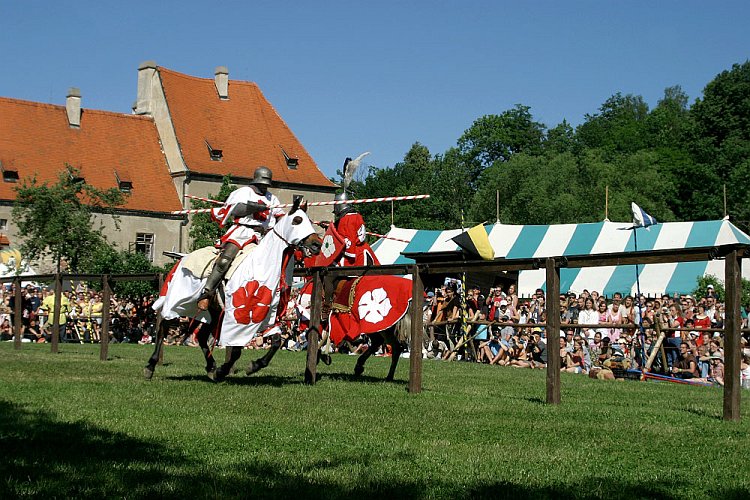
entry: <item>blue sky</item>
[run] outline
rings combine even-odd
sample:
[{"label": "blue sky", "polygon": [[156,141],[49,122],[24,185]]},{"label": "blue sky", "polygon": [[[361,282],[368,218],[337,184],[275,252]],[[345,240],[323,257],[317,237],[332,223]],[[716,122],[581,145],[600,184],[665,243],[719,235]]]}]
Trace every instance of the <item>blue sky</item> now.
[{"label": "blue sky", "polygon": [[84,107],[128,113],[136,96],[137,67],[141,61],[154,60],[162,66],[199,77],[212,78],[216,66],[227,65],[231,79],[255,81],[328,176],[333,176],[346,157],[370,150],[369,163],[380,168],[394,165],[417,140],[436,153],[443,153],[481,115],[500,113],[518,103],[529,106],[535,118],[551,127],[565,119],[576,126],[615,92],[641,94],[653,107],[667,86],[680,84],[693,101],[718,73],[750,58],[750,2],[663,1],[388,1],[369,2],[309,1],[70,1],[0,0],[0,96],[62,104],[69,86],[81,88]]}]

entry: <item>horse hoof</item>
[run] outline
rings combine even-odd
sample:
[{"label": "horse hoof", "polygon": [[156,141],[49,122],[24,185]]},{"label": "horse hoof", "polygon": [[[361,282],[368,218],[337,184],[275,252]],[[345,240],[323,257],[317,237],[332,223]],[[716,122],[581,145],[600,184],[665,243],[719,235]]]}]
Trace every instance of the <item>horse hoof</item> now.
[{"label": "horse hoof", "polygon": [[225,372],[220,369],[217,369],[212,371],[207,374],[210,380],[211,380],[216,383],[224,381],[226,377],[227,376]]},{"label": "horse hoof", "polygon": [[261,370],[263,367],[262,365],[254,361],[251,361],[251,362],[246,370],[246,375],[250,376],[251,375]]},{"label": "horse hoof", "polygon": [[320,359],[326,366],[330,366],[332,362],[332,359],[330,355],[328,354],[322,354],[320,355]]},{"label": "horse hoof", "polygon": [[145,380],[151,380],[153,376],[154,372],[154,369],[153,369],[148,366],[147,365],[144,369],[144,372],[143,372]]},{"label": "horse hoof", "polygon": [[363,374],[364,370],[364,366],[360,365],[355,365],[354,372],[354,373],[356,376],[360,376]]}]

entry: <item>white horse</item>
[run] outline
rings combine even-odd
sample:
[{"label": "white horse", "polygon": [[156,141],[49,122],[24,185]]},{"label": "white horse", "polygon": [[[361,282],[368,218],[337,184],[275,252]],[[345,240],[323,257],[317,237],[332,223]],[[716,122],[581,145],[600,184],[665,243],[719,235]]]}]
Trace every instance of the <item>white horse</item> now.
[{"label": "white horse", "polygon": [[[155,349],[144,370],[145,378],[151,379],[160,356],[169,322],[182,317],[190,317],[200,328],[198,339],[206,360],[206,371],[213,380],[224,379],[241,355],[243,347],[257,335],[273,335],[272,349],[266,356],[273,356],[279,344],[279,302],[290,286],[294,250],[300,248],[307,256],[320,253],[321,241],[305,211],[305,207],[300,208],[301,198],[296,201],[288,215],[281,218],[254,249],[243,257],[238,257],[207,311],[197,309],[197,300],[203,289],[212,263],[201,256],[215,255],[210,248],[197,250],[178,261],[169,274],[153,307],[163,320],[157,332]],[[227,349],[227,362],[217,369],[208,344],[208,337],[212,330],[221,327],[219,343]],[[255,372],[267,364],[262,359],[251,363],[247,373]]]}]

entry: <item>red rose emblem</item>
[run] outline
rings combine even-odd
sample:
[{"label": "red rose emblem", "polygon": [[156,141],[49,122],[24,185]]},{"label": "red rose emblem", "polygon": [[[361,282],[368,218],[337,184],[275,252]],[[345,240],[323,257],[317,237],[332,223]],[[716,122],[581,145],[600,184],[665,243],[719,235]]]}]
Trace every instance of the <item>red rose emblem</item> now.
[{"label": "red rose emblem", "polygon": [[260,285],[258,281],[250,281],[243,287],[234,292],[232,299],[232,304],[235,308],[234,315],[236,321],[242,324],[259,323],[269,314],[272,297],[272,292],[268,287]]}]

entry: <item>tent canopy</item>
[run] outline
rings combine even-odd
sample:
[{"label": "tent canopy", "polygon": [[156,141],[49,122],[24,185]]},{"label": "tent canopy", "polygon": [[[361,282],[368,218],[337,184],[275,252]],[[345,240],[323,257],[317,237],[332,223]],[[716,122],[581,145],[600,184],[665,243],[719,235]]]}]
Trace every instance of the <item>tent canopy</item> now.
[{"label": "tent canopy", "polygon": [[[738,243],[750,244],[750,237],[726,220],[662,223],[646,228],[631,229],[632,224],[627,222],[604,222],[580,224],[540,225],[519,225],[497,224],[485,226],[496,258],[541,258],[555,256],[590,255],[635,251],[636,245],[639,251],[689,248]],[[641,292],[648,295],[692,293],[697,285],[697,279],[705,275],[713,275],[724,281],[724,261],[717,261],[642,265],[637,267]],[[460,250],[452,238],[461,233],[462,229],[442,231],[403,229],[393,226],[386,236],[410,242],[406,243],[389,239],[380,239],[372,246],[382,264],[394,264],[412,263],[403,253],[428,253]],[[636,266],[629,265],[585,268],[561,268],[560,282],[561,292],[572,291],[578,293],[585,289],[609,296],[616,292],[625,294],[636,294]],[[538,288],[545,289],[545,269],[519,272],[518,293],[522,296],[529,296]],[[750,278],[750,269],[744,266],[743,277]]]}]

